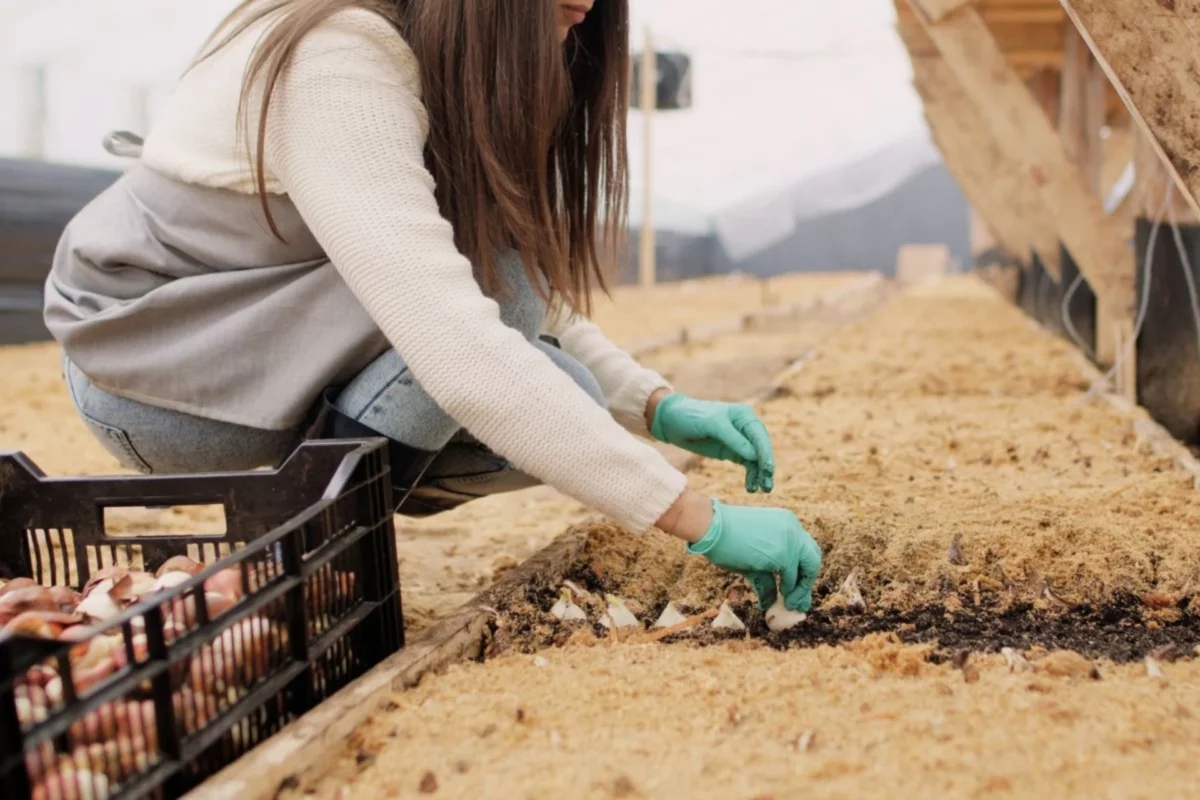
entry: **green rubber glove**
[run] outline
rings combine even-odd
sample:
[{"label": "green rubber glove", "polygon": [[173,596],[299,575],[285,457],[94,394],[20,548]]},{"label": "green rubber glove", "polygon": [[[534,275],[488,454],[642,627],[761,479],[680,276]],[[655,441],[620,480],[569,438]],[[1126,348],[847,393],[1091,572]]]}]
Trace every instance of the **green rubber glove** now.
[{"label": "green rubber glove", "polygon": [[760,607],[764,611],[775,602],[777,593],[775,575],[779,575],[785,605],[790,610],[808,612],[812,605],[812,590],[821,566],[822,556],[820,547],[801,525],[795,515],[787,509],[729,506],[713,500],[713,522],[704,537],[687,548],[690,553],[703,556],[715,565],[743,575],[751,584],[758,596]]},{"label": "green rubber glove", "polygon": [[655,410],[651,433],[655,439],[706,457],[733,462],[746,469],[745,489],[752,494],[760,490],[770,493],[774,486],[775,461],[770,437],[765,426],[750,406],[692,399],[679,393],[672,393],[662,399]]}]

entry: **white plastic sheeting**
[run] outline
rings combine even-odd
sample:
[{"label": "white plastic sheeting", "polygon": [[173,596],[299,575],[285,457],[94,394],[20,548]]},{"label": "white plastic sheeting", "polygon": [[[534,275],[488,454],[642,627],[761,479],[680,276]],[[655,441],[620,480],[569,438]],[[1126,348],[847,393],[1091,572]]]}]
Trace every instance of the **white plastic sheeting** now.
[{"label": "white plastic sheeting", "polygon": [[[890,0],[632,0],[634,50],[640,49],[643,27],[651,26],[657,48],[683,50],[693,58],[693,109],[656,113],[653,136],[655,228],[692,234],[715,233],[731,254],[752,254],[785,236],[798,221],[874,200],[937,158],[928,141],[904,50],[893,30],[894,13]],[[237,0],[0,0],[0,109],[0,155],[15,155],[22,139],[23,67],[44,66],[47,109],[43,152],[51,160],[102,166],[119,165],[99,148],[102,135],[113,128],[136,128],[155,111],[202,40]],[[630,118],[631,221],[636,228],[642,213],[642,119],[636,110]]]},{"label": "white plastic sheeting", "polygon": [[[654,227],[691,234],[714,233],[732,260],[742,259],[786,238],[799,222],[865,204],[886,194],[912,175],[939,159],[927,135],[919,99],[911,87],[911,65],[895,31],[894,7],[884,0],[633,0],[633,49],[639,50],[644,28],[650,26],[656,48],[686,51],[693,60],[693,109],[656,112],[652,136]],[[631,223],[638,227],[642,207],[643,122],[640,112],[633,111],[629,129],[632,174]]]},{"label": "white plastic sheeting", "polygon": [[742,202],[719,209],[713,215],[713,229],[729,259],[739,261],[788,238],[801,222],[864,206],[890,193],[923,168],[938,163],[941,158],[926,135],[916,134],[911,137],[855,161],[781,189],[766,191]]}]

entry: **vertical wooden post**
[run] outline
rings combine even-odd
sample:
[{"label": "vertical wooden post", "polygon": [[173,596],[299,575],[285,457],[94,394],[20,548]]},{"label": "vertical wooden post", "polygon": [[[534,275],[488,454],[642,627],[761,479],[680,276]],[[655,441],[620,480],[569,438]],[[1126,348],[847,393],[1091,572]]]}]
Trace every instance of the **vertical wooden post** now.
[{"label": "vertical wooden post", "polygon": [[1064,49],[1058,124],[1060,135],[1069,158],[1076,163],[1083,163],[1088,155],[1090,137],[1089,133],[1088,95],[1085,84],[1087,79],[1090,52],[1076,29],[1068,24],[1064,33]]},{"label": "vertical wooden post", "polygon": [[1037,100],[1052,125],[1057,125],[1060,115],[1060,77],[1058,71],[1048,68],[1041,68],[1027,82],[1031,92]]},{"label": "vertical wooden post", "polygon": [[656,57],[650,29],[648,25],[645,30],[642,56],[640,92],[644,131],[643,135],[644,143],[643,204],[640,243],[639,284],[644,288],[652,287],[656,281],[655,247],[656,243],[653,215],[653,147],[652,137],[653,119],[657,103]]},{"label": "vertical wooden post", "polygon": [[[1104,161],[1104,142],[1101,138],[1101,131],[1107,124],[1109,81],[1100,64],[1088,49],[1087,73],[1084,79],[1084,97],[1085,126],[1089,134],[1088,149],[1085,155],[1084,167],[1085,179],[1091,183],[1099,196],[1103,197],[1108,187],[1104,185],[1103,175]],[[1080,45],[1086,49],[1086,44],[1080,36]]]},{"label": "vertical wooden post", "polygon": [[38,160],[45,158],[45,133],[47,114],[46,89],[46,71],[44,65],[24,66],[20,71],[20,94],[18,110],[20,127],[18,151],[21,157]]},{"label": "vertical wooden post", "polygon": [[[970,205],[968,211],[969,241],[972,257],[977,256],[997,246],[996,238],[986,222],[976,209],[974,205]],[[1022,253],[1013,255],[1026,255]]]},{"label": "vertical wooden post", "polygon": [[[1060,135],[1069,158],[1079,166],[1085,182],[1098,197],[1101,193],[1099,171],[1103,156],[1100,129],[1104,120],[1107,81],[1101,70],[1100,75],[1101,83],[1097,92],[1093,57],[1082,36],[1073,25],[1067,24],[1064,33],[1064,56],[1058,126]],[[1112,365],[1120,348],[1118,337],[1123,333],[1116,329],[1113,314],[1102,306],[1096,309],[1096,359],[1102,365]],[[1124,371],[1116,376],[1119,390],[1124,376]]]}]

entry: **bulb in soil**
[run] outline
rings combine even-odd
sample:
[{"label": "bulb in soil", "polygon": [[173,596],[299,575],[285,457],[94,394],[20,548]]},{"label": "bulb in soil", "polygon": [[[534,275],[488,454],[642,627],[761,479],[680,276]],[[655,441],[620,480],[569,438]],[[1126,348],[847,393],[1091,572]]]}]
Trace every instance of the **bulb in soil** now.
[{"label": "bulb in soil", "polygon": [[787,610],[782,593],[778,593],[775,601],[765,614],[766,625],[773,632],[779,632],[791,629],[805,621],[807,616],[804,612]]},{"label": "bulb in soil", "polygon": [[570,589],[563,587],[560,591],[559,598],[549,612],[557,619],[561,621],[586,621],[587,617],[583,610],[573,602],[573,598]]},{"label": "bulb in soil", "polygon": [[1022,672],[1027,671],[1030,667],[1029,663],[1021,653],[1009,647],[1001,648],[1001,653],[1005,660],[1009,668],[1010,672]]},{"label": "bulb in soil", "polygon": [[845,599],[846,605],[849,609],[862,611],[865,607],[865,603],[859,587],[857,570],[854,570],[844,581],[841,588],[841,593]]},{"label": "bulb in soil", "polygon": [[712,627],[716,629],[735,630],[740,631],[745,630],[745,625],[736,614],[728,602],[723,602],[720,608],[717,616],[712,623]]},{"label": "bulb in soil", "polygon": [[672,602],[669,602],[652,627],[660,629],[669,628],[682,623],[688,619],[679,612]]},{"label": "bulb in soil", "polygon": [[591,593],[577,584],[569,580],[564,580],[563,586],[571,591],[575,597],[582,599],[586,599],[591,597]]},{"label": "bulb in soil", "polygon": [[606,613],[600,620],[600,624],[606,628],[617,628],[640,627],[640,623],[632,612],[627,607],[624,600],[612,595],[607,595],[608,605]]}]

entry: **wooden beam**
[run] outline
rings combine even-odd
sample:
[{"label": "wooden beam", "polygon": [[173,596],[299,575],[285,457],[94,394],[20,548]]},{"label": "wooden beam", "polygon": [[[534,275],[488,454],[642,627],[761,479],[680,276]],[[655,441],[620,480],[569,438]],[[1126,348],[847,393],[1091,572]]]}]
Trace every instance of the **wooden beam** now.
[{"label": "wooden beam", "polygon": [[960,187],[981,220],[985,220],[992,237],[1001,248],[1024,266],[1028,266],[1028,259],[1031,248],[1020,225],[1011,213],[1007,214],[1000,210],[994,198],[984,190],[977,174],[964,168],[960,149],[958,157],[951,155],[956,152],[956,145],[946,145],[946,135],[934,135],[934,141],[943,154],[943,160],[949,173]]},{"label": "wooden beam", "polygon": [[913,59],[914,85],[923,101],[926,115],[948,167],[979,211],[1002,239],[1005,247],[1024,260],[1033,252],[1037,253],[1049,272],[1057,278],[1060,274],[1058,236],[1051,217],[1032,183],[1016,161],[1009,156],[996,139],[979,111],[958,82],[952,70],[939,56]]},{"label": "wooden beam", "polygon": [[1200,218],[1200,155],[1195,151],[1200,140],[1200,27],[1200,10],[1195,3],[1172,0],[1059,0],[1089,46],[1158,156],[1168,165],[1169,173],[1195,214]]},{"label": "wooden beam", "polygon": [[999,245],[1013,256],[1020,255],[1017,251],[1010,248],[1001,240],[975,206],[973,205],[968,209],[969,229],[969,244],[972,256],[976,256]]},{"label": "wooden beam", "polygon": [[1065,20],[1065,14],[1060,6],[1043,4],[1035,6],[999,7],[992,4],[980,5],[980,12],[989,26],[1008,24],[1039,25],[1059,25]]},{"label": "wooden beam", "polygon": [[1088,189],[1077,166],[1070,161],[1056,130],[1004,56],[978,12],[972,7],[963,7],[932,25],[921,6],[926,0],[906,0],[919,12],[915,15],[981,115],[996,141],[1031,180],[1049,213],[1056,222],[1059,235],[1097,295],[1098,303],[1122,318],[1133,317],[1135,302],[1132,262],[1124,235],[1109,225],[1098,197]]},{"label": "wooden beam", "polygon": [[[1084,99],[1084,124],[1089,136],[1086,152],[1081,163],[1085,179],[1102,198],[1106,189],[1102,179],[1103,174],[1104,150],[1101,131],[1108,124],[1110,116],[1110,97],[1115,96],[1115,92],[1102,68],[1088,50],[1086,70],[1082,78]],[[1080,49],[1087,49],[1086,44],[1076,31],[1072,31]]]},{"label": "wooden beam", "polygon": [[[979,12],[1012,65],[1022,70],[1046,67],[1057,68],[1061,66],[1065,13],[1055,2],[1033,9],[996,7],[990,4],[977,6]],[[905,0],[895,0],[898,31],[912,55],[927,55],[936,50],[923,32],[921,24]],[[943,7],[936,10],[944,16],[949,12]]]},{"label": "wooden beam", "polygon": [[1040,106],[1048,121],[1053,125],[1057,125],[1059,116],[1060,92],[1060,70],[1044,67],[1035,72],[1025,83]]},{"label": "wooden beam", "polygon": [[922,4],[922,9],[928,17],[929,21],[935,23],[939,21],[950,14],[971,3],[973,0],[925,0]]},{"label": "wooden beam", "polygon": [[[951,133],[937,132],[933,138],[941,153],[947,169],[982,220],[986,220],[986,224],[1001,247],[1019,261],[1024,267],[1028,267],[1030,254],[1035,249],[1029,239],[1025,224],[1011,208],[1006,208],[1003,201],[990,189],[969,156],[971,144],[965,141],[962,133],[955,131]],[[930,117],[931,129],[935,125]]]},{"label": "wooden beam", "polygon": [[[1072,25],[1068,25],[1064,45],[1064,59],[1061,81],[1058,128],[1067,156],[1079,167],[1084,180],[1094,194],[1100,197],[1101,189],[1097,173],[1102,163],[1103,143],[1100,137],[1107,94],[1095,95],[1093,59],[1087,45]],[[1100,364],[1111,365],[1115,361],[1118,343],[1115,326],[1118,321],[1110,311],[1100,308],[1096,314],[1095,358]],[[1101,115],[1098,120],[1094,104],[1101,105]]]},{"label": "wooden beam", "polygon": [[[1085,43],[1072,27],[1067,33],[1064,45],[1064,58],[1061,76],[1058,128],[1067,156],[1076,163],[1082,163],[1088,156],[1091,148],[1092,134],[1089,130],[1088,99],[1085,82],[1090,61],[1090,53]],[[1094,133],[1096,140],[1099,141],[1099,126]]]}]

